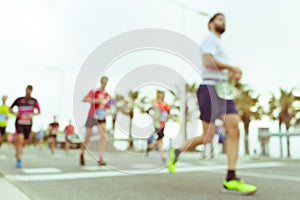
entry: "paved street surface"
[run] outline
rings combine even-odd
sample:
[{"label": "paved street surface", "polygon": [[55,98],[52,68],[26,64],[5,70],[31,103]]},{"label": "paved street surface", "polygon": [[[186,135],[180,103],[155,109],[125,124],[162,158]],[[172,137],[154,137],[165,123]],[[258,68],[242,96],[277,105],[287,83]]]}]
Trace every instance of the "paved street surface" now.
[{"label": "paved street surface", "polygon": [[226,194],[220,192],[226,169],[226,156],[218,155],[213,159],[198,160],[199,153],[185,153],[179,161],[176,174],[169,174],[157,152],[151,152],[149,157],[139,153],[117,152],[106,152],[106,160],[110,165],[103,167],[98,166],[92,155],[87,156],[87,162],[85,167],[79,166],[79,150],[73,150],[68,154],[59,149],[52,156],[46,147],[41,151],[34,147],[28,147],[24,150],[23,159],[23,169],[18,169],[14,167],[15,162],[13,146],[5,145],[0,148],[0,200],[51,200],[70,199],[74,200],[125,199],[170,199],[174,200],[207,199],[222,199],[226,200],[245,199],[279,200],[284,199],[299,199],[300,193],[300,160],[281,160],[277,159],[241,157],[238,166],[238,175],[250,183],[257,185],[258,191],[254,196],[245,196]]}]

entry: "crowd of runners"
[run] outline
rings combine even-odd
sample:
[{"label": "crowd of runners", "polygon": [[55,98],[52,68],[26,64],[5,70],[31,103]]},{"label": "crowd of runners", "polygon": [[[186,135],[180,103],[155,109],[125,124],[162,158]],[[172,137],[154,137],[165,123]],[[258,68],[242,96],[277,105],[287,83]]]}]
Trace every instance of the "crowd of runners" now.
[{"label": "crowd of runners", "polygon": [[[204,145],[208,152],[212,149],[211,143],[213,137],[217,131],[216,120],[222,121],[222,125],[226,133],[226,149],[228,165],[228,169],[223,184],[222,191],[231,193],[252,194],[256,192],[256,187],[246,183],[236,175],[236,168],[238,157],[239,135],[240,134],[238,124],[240,119],[229,89],[230,86],[229,81],[238,81],[242,76],[242,72],[240,68],[235,66],[229,65],[228,59],[221,42],[221,37],[225,30],[225,16],[221,13],[217,13],[208,22],[209,33],[202,41],[200,46],[203,59],[203,65],[199,66],[203,75],[203,79],[197,90],[197,97],[203,129],[202,135],[198,137],[190,139],[180,147],[170,149],[168,160],[165,156],[162,147],[162,143],[164,135],[164,128],[167,121],[170,117],[170,108],[169,104],[165,102],[163,91],[158,90],[155,99],[151,101],[151,105],[147,112],[153,119],[154,131],[149,138],[146,153],[147,156],[155,146],[161,155],[161,159],[169,169],[171,174],[176,172],[176,164],[179,160],[183,152],[192,149],[199,145]],[[16,152],[16,167],[22,167],[22,151],[31,132],[32,122],[32,118],[36,115],[40,114],[40,107],[38,101],[31,96],[33,87],[29,85],[26,89],[26,93],[24,97],[17,98],[10,107],[5,104],[7,97],[3,96],[2,100],[3,104],[0,108],[0,115],[1,137],[5,132],[5,127],[10,113],[16,116],[15,126],[16,132],[16,140],[15,144]],[[82,143],[79,157],[80,165],[85,165],[85,150],[89,143],[92,133],[92,129],[95,125],[99,130],[101,137],[99,144],[99,158],[97,161],[99,165],[106,165],[104,154],[106,146],[107,137],[106,122],[106,111],[111,105],[111,98],[109,94],[105,89],[108,82],[108,77],[102,76],[100,82],[100,87],[89,91],[82,101],[91,104],[85,124],[86,132],[84,140]],[[49,127],[50,148],[52,153],[54,152],[56,139],[60,126],[55,117]],[[66,134],[67,148],[69,148],[74,128],[71,123],[64,129]],[[205,152],[200,158],[205,158]]]},{"label": "crowd of runners", "polygon": [[[40,114],[41,110],[37,99],[33,98],[31,94],[33,90],[33,85],[28,85],[25,90],[25,96],[17,98],[10,107],[6,103],[8,96],[2,96],[2,104],[0,107],[0,147],[6,136],[6,128],[9,118],[15,116],[15,132],[11,136],[11,142],[13,143],[16,150],[16,168],[22,168],[22,162],[21,158],[23,150],[27,143],[33,139],[32,124],[33,126],[33,117]],[[57,121],[56,116],[54,116],[54,121],[49,124],[47,130],[40,129],[40,130],[36,132],[35,137],[36,144],[41,148],[43,145],[44,141],[47,135],[51,152],[53,155],[57,140],[56,142],[57,135],[62,133],[59,129],[59,124]],[[62,132],[65,138],[65,149],[68,153],[73,136],[75,131],[70,119],[68,124]]]}]

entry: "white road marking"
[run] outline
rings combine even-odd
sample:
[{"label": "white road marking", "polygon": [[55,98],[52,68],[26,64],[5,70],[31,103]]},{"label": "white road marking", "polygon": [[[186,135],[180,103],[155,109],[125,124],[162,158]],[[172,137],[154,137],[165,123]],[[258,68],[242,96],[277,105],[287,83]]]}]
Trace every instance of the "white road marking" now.
[{"label": "white road marking", "polygon": [[50,173],[59,173],[63,171],[57,168],[23,168],[22,171],[27,174],[38,174],[47,173],[45,174]]},{"label": "white road marking", "polygon": [[22,158],[27,159],[34,159],[38,158],[38,155],[34,154],[24,154],[23,153]]},{"label": "white road marking", "polygon": [[33,181],[48,181],[67,180],[82,179],[95,178],[104,177],[123,176],[127,176],[131,174],[126,174],[121,172],[113,171],[106,171],[104,172],[81,172],[69,173],[57,174],[37,175],[6,175],[5,178],[12,181],[20,181],[24,182]]},{"label": "white road marking", "polygon": [[[23,182],[32,181],[51,181],[64,180],[85,179],[105,177],[112,177],[131,176],[135,175],[150,174],[148,173],[143,173],[147,170],[142,170],[140,169],[136,170],[130,169],[132,170],[123,170],[123,172],[119,171],[109,171],[87,172],[61,173],[59,174],[38,174],[26,175],[6,175],[5,178],[12,181],[19,181]],[[222,173],[222,175],[227,168],[227,165],[216,165],[214,166],[195,166],[180,168],[176,168],[176,173],[192,172],[199,171],[204,171],[212,173]],[[300,177],[291,176],[283,175],[272,175],[261,173],[257,173],[239,172],[239,174],[249,176],[264,178],[285,180],[294,181],[300,182]],[[247,163],[239,164],[239,169],[263,168],[278,167],[286,166],[288,164],[277,162],[267,162],[265,163]],[[170,172],[165,168],[155,172],[152,174],[166,174]]]},{"label": "white road marking", "polygon": [[293,176],[287,175],[273,174],[263,173],[251,172],[239,171],[238,174],[244,176],[254,177],[270,179],[279,180],[291,181],[300,182],[300,176]]},{"label": "white road marking", "polygon": [[53,153],[55,154],[51,155],[52,158],[65,158],[66,156],[66,154]]},{"label": "white road marking", "polygon": [[162,167],[156,164],[150,164],[144,163],[144,164],[142,163],[140,164],[133,164],[129,165],[130,168],[137,169],[151,169],[149,170],[153,169],[157,169],[155,168]]},{"label": "white road marking", "polygon": [[82,169],[84,170],[91,171],[106,170],[112,170],[110,168],[103,166],[83,166]]}]

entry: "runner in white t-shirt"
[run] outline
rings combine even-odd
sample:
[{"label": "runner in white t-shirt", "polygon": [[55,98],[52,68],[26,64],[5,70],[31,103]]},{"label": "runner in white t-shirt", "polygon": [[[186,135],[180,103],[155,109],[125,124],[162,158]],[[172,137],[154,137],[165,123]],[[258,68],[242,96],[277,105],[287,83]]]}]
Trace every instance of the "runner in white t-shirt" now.
[{"label": "runner in white t-shirt", "polygon": [[228,64],[228,60],[221,43],[220,37],[225,31],[225,18],[223,14],[217,12],[209,21],[208,25],[210,32],[203,40],[201,44],[201,52],[203,59],[203,66],[201,66],[201,70],[203,77],[203,81],[200,85],[197,92],[197,97],[201,115],[200,116],[203,126],[203,135],[192,139],[188,141],[180,148],[170,150],[169,166],[168,166],[171,173],[175,173],[176,162],[181,152],[191,149],[194,149],[197,145],[211,142],[212,138],[216,131],[215,121],[219,119],[223,121],[223,124],[226,131],[226,148],[228,163],[228,168],[226,180],[223,181],[223,192],[237,193],[242,194],[254,194],[256,191],[256,187],[245,183],[235,175],[236,166],[238,157],[239,134],[239,129],[238,124],[240,119],[234,103],[230,88],[228,84],[228,80],[238,81],[241,78],[242,74],[241,70],[237,67]]}]

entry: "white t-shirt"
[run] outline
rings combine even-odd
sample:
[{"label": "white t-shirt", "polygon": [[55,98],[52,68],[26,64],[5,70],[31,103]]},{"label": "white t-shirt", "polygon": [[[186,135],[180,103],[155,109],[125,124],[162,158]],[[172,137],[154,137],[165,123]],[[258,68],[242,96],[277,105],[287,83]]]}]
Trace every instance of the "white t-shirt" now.
[{"label": "white t-shirt", "polygon": [[[222,46],[220,38],[219,38],[214,34],[210,32],[202,41],[200,46],[201,48],[201,53],[202,55],[207,54],[211,54],[213,55],[215,60],[219,62],[224,64],[228,64],[228,59],[224,50]],[[210,79],[227,80],[228,78],[227,74],[229,70],[224,70],[216,71],[218,70],[209,69],[203,65],[202,64],[201,69],[203,79]]]}]

